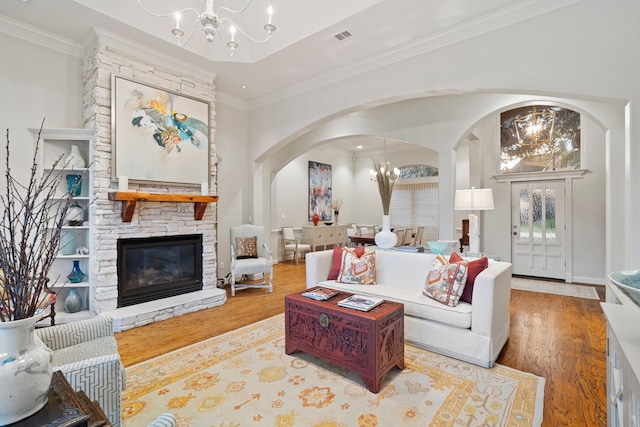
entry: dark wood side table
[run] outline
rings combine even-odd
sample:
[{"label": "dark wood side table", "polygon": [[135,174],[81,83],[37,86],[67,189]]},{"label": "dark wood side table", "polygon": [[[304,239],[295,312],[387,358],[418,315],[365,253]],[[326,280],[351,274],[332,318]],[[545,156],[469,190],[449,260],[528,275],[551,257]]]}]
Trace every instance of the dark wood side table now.
[{"label": "dark wood side table", "polygon": [[404,306],[398,303],[387,301],[367,312],[338,306],[337,302],[353,294],[342,292],[327,301],[317,301],[300,295],[303,291],[285,296],[285,351],[288,355],[299,349],[359,374],[364,383],[371,392],[376,393],[380,390],[381,382],[387,372],[395,366],[404,370]]},{"label": "dark wood side table", "polygon": [[110,427],[111,425],[97,402],[92,402],[83,391],[75,392],[64,376],[61,371],[54,371],[53,376],[48,395],[48,402],[41,410],[27,418],[5,427]]}]

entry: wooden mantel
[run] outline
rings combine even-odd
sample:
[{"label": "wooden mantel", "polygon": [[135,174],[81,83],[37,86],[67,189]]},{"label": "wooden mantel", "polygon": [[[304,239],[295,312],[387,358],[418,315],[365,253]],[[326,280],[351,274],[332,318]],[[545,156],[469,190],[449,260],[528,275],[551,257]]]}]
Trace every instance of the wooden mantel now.
[{"label": "wooden mantel", "polygon": [[121,215],[123,222],[131,222],[136,206],[137,202],[147,201],[152,202],[167,202],[190,203],[194,203],[194,219],[198,221],[202,219],[208,203],[216,203],[220,197],[216,196],[190,194],[161,193],[125,192],[109,192],[108,195],[109,200],[122,202],[122,211]]}]

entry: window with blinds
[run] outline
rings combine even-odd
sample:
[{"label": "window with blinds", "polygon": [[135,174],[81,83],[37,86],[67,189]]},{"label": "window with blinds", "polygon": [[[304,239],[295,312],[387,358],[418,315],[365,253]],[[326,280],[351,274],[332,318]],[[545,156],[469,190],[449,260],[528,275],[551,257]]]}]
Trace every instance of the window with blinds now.
[{"label": "window with blinds", "polygon": [[390,211],[391,226],[397,229],[412,228],[414,230],[421,226],[425,226],[424,241],[433,240],[438,240],[439,236],[439,189],[437,181],[428,183],[397,183],[394,187],[391,200]]}]

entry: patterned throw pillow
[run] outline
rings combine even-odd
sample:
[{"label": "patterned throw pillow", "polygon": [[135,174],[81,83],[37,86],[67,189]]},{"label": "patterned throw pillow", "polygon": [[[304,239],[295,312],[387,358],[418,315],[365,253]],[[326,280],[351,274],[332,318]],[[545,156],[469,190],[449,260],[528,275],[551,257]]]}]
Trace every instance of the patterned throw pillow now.
[{"label": "patterned throw pillow", "polygon": [[[333,250],[332,267],[326,280],[336,280],[340,272],[340,268],[342,263],[342,255],[343,251],[342,247],[338,245],[334,245]],[[363,246],[357,246],[354,251],[357,257],[363,256],[365,247]]]},{"label": "patterned throw pillow", "polygon": [[375,264],[375,251],[366,252],[359,258],[354,251],[349,248],[345,247],[342,252],[342,260],[340,270],[340,272],[336,281],[342,283],[373,285],[376,285]]},{"label": "patterned throw pillow", "polygon": [[253,237],[236,237],[236,259],[257,258],[257,237],[255,236]]},{"label": "patterned throw pillow", "polygon": [[446,259],[438,254],[430,268],[423,293],[427,296],[437,301],[452,307],[455,307],[458,303],[460,298],[463,293],[467,278],[468,270],[468,265],[467,261],[461,261],[453,263],[448,263]]}]

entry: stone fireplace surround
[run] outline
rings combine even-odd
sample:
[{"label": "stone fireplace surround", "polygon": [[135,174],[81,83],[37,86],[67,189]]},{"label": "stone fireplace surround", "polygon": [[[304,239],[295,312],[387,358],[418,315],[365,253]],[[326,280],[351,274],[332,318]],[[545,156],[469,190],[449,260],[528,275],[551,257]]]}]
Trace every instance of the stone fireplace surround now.
[{"label": "stone fireplace surround", "polygon": [[[108,192],[117,190],[117,183],[111,177],[112,148],[111,133],[111,76],[116,75],[208,101],[211,105],[210,128],[211,161],[210,180],[211,195],[217,192],[217,172],[215,143],[215,89],[212,76],[209,82],[157,64],[173,64],[169,61],[143,59],[127,52],[140,51],[104,34],[97,34],[96,38],[85,45],[85,55],[83,59],[83,127],[96,130],[96,137],[92,143],[92,190],[95,201],[89,209],[92,221],[90,271],[92,309],[95,314],[112,315],[116,332],[141,326],[184,314],[224,304],[227,292],[216,287],[216,267],[217,263],[216,244],[216,203],[210,203],[201,221],[194,220],[193,203],[159,202],[139,202],[132,222],[122,222],[120,202],[108,201]],[[117,308],[117,239],[122,238],[180,235],[203,234],[203,290],[122,308]],[[129,186],[130,190],[154,193],[200,193],[200,188],[171,185],[144,184],[132,182]]]}]

